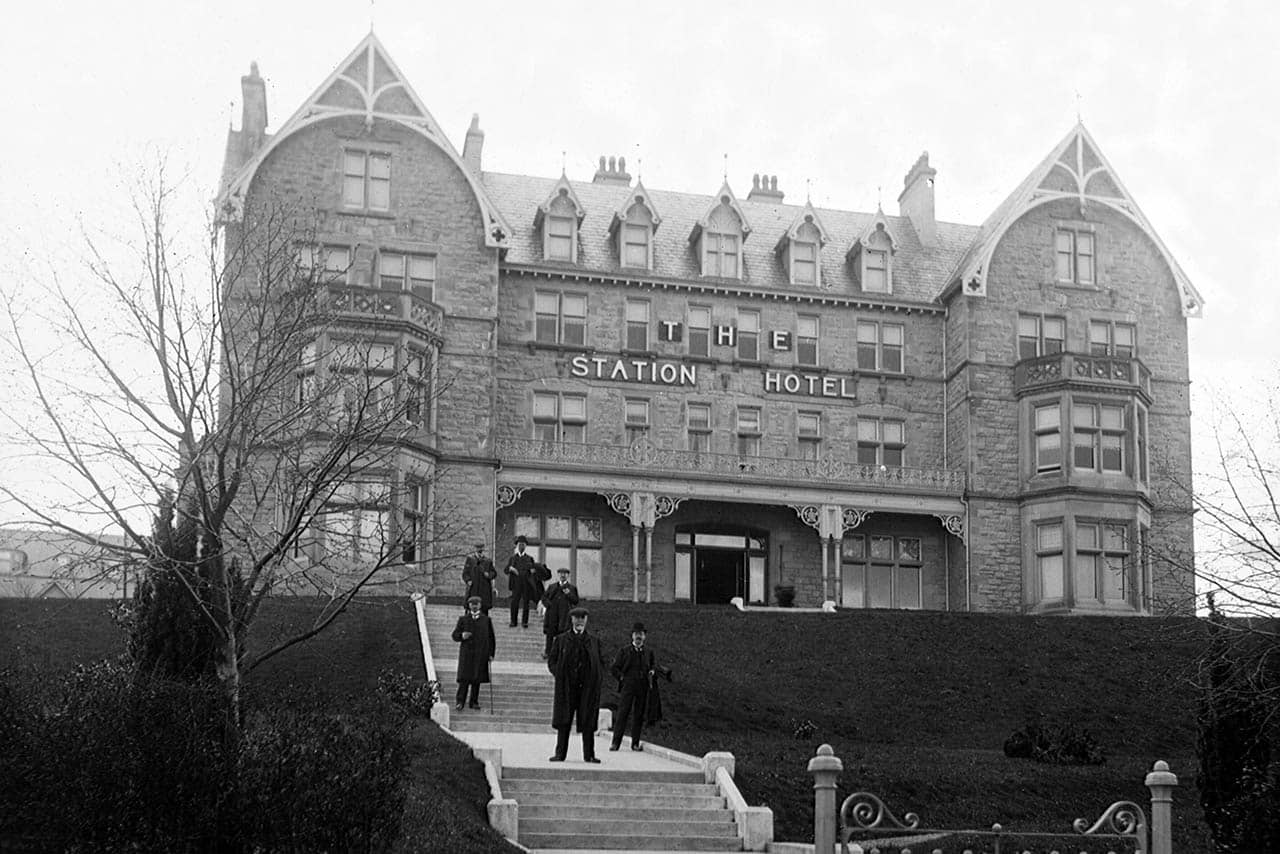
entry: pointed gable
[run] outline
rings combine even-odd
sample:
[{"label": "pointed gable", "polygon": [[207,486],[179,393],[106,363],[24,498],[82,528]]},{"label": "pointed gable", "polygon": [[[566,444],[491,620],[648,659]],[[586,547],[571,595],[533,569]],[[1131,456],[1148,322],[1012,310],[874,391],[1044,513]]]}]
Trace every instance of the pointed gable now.
[{"label": "pointed gable", "polygon": [[630,189],[624,194],[621,204],[615,211],[610,224],[610,233],[616,230],[621,223],[627,220],[634,207],[641,206],[647,211],[649,222],[653,231],[656,232],[662,220],[657,208],[648,192],[644,187],[642,181],[638,180],[635,189]]},{"label": "pointed gable", "polygon": [[567,215],[571,211],[579,225],[586,216],[586,211],[567,176],[563,172],[551,192],[536,210],[534,224],[535,228],[541,229],[546,216],[563,209]]},{"label": "pointed gable", "polygon": [[218,209],[232,218],[240,218],[246,193],[259,166],[277,146],[296,132],[322,121],[337,117],[360,117],[369,129],[377,119],[398,123],[418,133],[436,145],[458,166],[474,192],[486,222],[485,243],[491,247],[504,247],[511,229],[476,177],[466,167],[438,123],[409,84],[375,34],[371,31],[335,69],[266,143],[229,178],[218,199]]},{"label": "pointed gable", "polygon": [[695,223],[689,237],[690,242],[696,241],[704,230],[710,229],[715,230],[724,224],[726,219],[726,212],[731,211],[737,218],[738,228],[744,241],[751,231],[751,227],[743,209],[726,180],[716,194],[713,202]]},{"label": "pointed gable", "polygon": [[781,250],[787,241],[801,239],[809,239],[804,233],[811,228],[815,232],[820,246],[830,242],[830,236],[821,219],[811,202],[807,200],[805,206],[801,211],[791,222],[781,237],[776,248]]},{"label": "pointed gable", "polygon": [[1101,205],[1120,214],[1136,224],[1153,243],[1171,271],[1178,290],[1183,316],[1200,316],[1203,300],[1120,180],[1083,124],[1079,122],[981,226],[975,241],[948,278],[948,291],[958,286],[966,295],[986,296],[986,278],[994,252],[1004,234],[1024,214],[1038,206],[1062,199],[1074,201],[1083,209],[1092,204]]},{"label": "pointed gable", "polygon": [[847,257],[854,257],[860,249],[887,243],[886,249],[893,254],[897,251],[898,241],[881,206],[878,205],[876,213],[870,222],[862,230],[855,239],[847,253]]}]

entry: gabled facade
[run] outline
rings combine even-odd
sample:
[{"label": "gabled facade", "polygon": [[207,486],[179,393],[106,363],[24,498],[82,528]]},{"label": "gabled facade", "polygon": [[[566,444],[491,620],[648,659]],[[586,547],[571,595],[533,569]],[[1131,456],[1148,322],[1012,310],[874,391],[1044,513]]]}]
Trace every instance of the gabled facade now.
[{"label": "gabled facade", "polygon": [[433,593],[458,593],[456,560],[479,535],[501,556],[517,534],[551,567],[567,566],[585,598],[766,604],[779,585],[795,587],[799,604],[1019,612],[1144,614],[1189,607],[1193,578],[1164,570],[1152,545],[1190,554],[1190,511],[1173,486],[1190,482],[1186,320],[1200,311],[1199,297],[1085,130],[1077,125],[983,225],[938,222],[934,210],[935,172],[924,153],[906,173],[897,216],[786,204],[775,177],[757,175],[745,200],[725,182],[714,195],[650,189],[627,173],[624,159],[604,157],[590,181],[484,172],[482,131],[473,119],[461,157],[371,34],[275,133],[268,136],[256,69],[243,80],[247,118],[229,139],[221,206],[231,222],[254,192],[304,197],[321,212],[320,244],[344,252],[354,302],[398,278],[413,297],[391,334],[430,362],[437,390],[428,418],[389,479],[430,485],[413,506],[393,509],[430,532],[442,512],[462,534],[413,554],[435,577]]}]

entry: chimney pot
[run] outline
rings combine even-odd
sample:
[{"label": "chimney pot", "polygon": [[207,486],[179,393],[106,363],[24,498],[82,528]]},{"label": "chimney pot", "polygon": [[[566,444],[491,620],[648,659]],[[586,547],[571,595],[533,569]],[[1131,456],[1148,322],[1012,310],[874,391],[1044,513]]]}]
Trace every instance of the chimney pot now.
[{"label": "chimney pot", "polygon": [[629,186],[631,176],[627,173],[625,157],[612,156],[606,157],[602,155],[599,159],[599,167],[592,179],[595,184],[607,184],[623,186]]},{"label": "chimney pot", "polygon": [[777,188],[777,176],[763,173],[754,174],[752,188],[747,197],[747,201],[758,201],[763,203],[776,204],[781,204],[785,195]]}]

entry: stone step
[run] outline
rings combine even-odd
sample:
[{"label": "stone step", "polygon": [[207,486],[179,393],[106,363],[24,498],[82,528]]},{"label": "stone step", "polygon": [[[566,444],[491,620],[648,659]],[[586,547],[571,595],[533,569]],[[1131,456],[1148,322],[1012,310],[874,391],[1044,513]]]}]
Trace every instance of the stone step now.
[{"label": "stone step", "polygon": [[563,849],[669,851],[742,851],[741,839],[737,837],[701,836],[629,835],[631,836],[557,833],[526,833],[522,828],[520,834],[520,845],[532,850],[549,849]]},{"label": "stone step", "polygon": [[450,729],[455,731],[476,732],[542,733],[547,733],[551,737],[549,751],[554,748],[554,732],[549,723],[537,724],[527,723],[505,722],[499,719],[482,719],[470,720],[453,717],[450,722]]},{"label": "stone step", "polygon": [[[598,779],[559,780],[549,779],[512,779],[504,776],[500,782],[504,795],[509,791],[513,793],[534,793],[545,796],[550,795],[564,796],[573,795],[605,795],[718,797],[716,786],[712,784],[694,784],[667,782],[609,781],[601,771]],[[503,769],[505,773],[516,769]]]},{"label": "stone step", "polygon": [[656,808],[633,804],[594,806],[588,811],[583,809],[576,799],[572,805],[557,804],[553,805],[533,804],[522,798],[519,803],[519,821],[523,830],[526,821],[541,820],[580,820],[589,815],[591,821],[626,822],[649,821],[664,823],[733,824],[733,815],[726,809],[700,809],[677,807]]},{"label": "stone step", "polygon": [[503,777],[504,786],[507,781],[557,780],[562,781],[576,781],[592,785],[603,782],[650,783],[656,782],[689,784],[695,786],[713,785],[705,783],[703,771],[691,769],[687,771],[679,770],[660,771],[656,770],[608,770],[588,771],[578,768],[559,766],[512,768]]},{"label": "stone step", "polygon": [[684,822],[668,822],[644,820],[597,820],[593,817],[561,819],[549,818],[526,818],[522,813],[519,817],[520,837],[524,837],[526,833],[535,834],[605,835],[628,837],[637,835],[671,837],[693,836],[706,837],[736,837],[736,825],[729,821],[714,823],[702,821]]},{"label": "stone step", "polygon": [[[613,808],[655,810],[671,809],[716,812],[726,809],[726,800],[719,796],[694,796],[684,793],[669,795],[611,795],[574,793],[572,799],[573,805],[581,810],[609,809]],[[564,806],[565,794],[533,792],[521,792],[519,799],[520,810]],[[504,784],[503,792],[505,797],[507,791]]]}]

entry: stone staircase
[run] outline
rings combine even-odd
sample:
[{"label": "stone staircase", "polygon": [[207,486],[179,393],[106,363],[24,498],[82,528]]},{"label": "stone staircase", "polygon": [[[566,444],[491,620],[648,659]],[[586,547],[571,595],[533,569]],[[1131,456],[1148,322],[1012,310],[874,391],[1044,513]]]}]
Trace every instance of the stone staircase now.
[{"label": "stone staircase", "polygon": [[700,771],[587,771],[568,768],[504,768],[502,794],[519,802],[519,843],[531,849],[569,849],[655,851],[742,851],[733,815],[713,784],[706,784]]},{"label": "stone staircase", "polygon": [[576,761],[580,743],[576,732],[570,743],[570,762],[553,764],[546,761],[555,744],[551,724],[554,684],[542,655],[544,643],[540,619],[531,614],[529,629],[508,627],[506,608],[491,609],[496,638],[496,658],[491,668],[492,686],[481,686],[480,710],[454,710],[457,645],[450,637],[462,608],[431,604],[425,608],[427,628],[443,701],[449,704],[448,727],[480,753],[500,750],[498,781],[503,801],[515,803],[514,821],[519,843],[534,852],[613,851],[675,852],[744,850],[734,808],[708,779],[704,769],[663,758],[671,751],[608,752],[609,733],[597,733],[596,746],[602,765],[586,765]]}]

